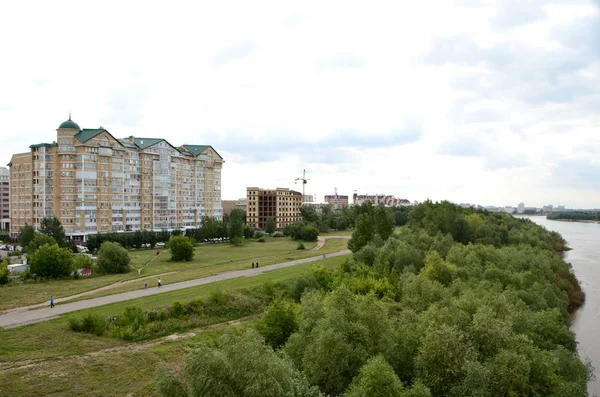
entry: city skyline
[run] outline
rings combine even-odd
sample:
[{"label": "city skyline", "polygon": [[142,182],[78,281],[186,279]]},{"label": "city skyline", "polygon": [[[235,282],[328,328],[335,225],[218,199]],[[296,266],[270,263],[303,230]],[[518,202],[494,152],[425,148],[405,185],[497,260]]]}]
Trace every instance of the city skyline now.
[{"label": "city skyline", "polygon": [[[600,42],[600,2],[596,0],[512,2],[429,1],[412,3],[382,2],[362,6],[345,2],[308,2],[292,6],[276,2],[158,6],[153,4],[104,2],[101,8],[68,2],[38,3],[34,14],[26,3],[7,3],[5,13],[13,16],[0,26],[0,34],[14,39],[6,43],[6,53],[14,55],[2,66],[0,103],[1,137],[0,165],[5,166],[13,154],[27,151],[31,143],[45,142],[70,111],[78,122],[94,129],[101,125],[119,139],[134,135],[164,137],[170,142],[212,144],[227,161],[223,168],[223,198],[244,198],[247,186],[302,188],[293,182],[305,169],[310,180],[306,190],[321,199],[337,187],[340,194],[387,194],[408,199],[514,205],[526,199],[526,205],[541,207],[553,202],[571,208],[600,208],[599,164],[595,157],[600,148]],[[109,21],[112,29],[89,29]],[[130,33],[132,19],[136,19],[136,35]]]}]

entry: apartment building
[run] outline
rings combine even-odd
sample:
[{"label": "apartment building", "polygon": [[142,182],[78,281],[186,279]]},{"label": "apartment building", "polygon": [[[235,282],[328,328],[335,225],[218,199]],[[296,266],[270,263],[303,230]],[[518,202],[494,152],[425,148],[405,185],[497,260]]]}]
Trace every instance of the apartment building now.
[{"label": "apartment building", "polygon": [[247,187],[247,224],[256,229],[264,229],[267,219],[272,217],[276,226],[276,230],[280,230],[289,224],[302,220],[300,209],[303,202],[303,198],[302,193],[285,188],[267,189],[263,189],[256,187]]},{"label": "apartment building", "polygon": [[398,198],[391,195],[379,194],[381,195],[359,195],[356,193],[354,193],[353,198],[353,205],[360,205],[365,202],[368,201],[375,205],[394,206],[404,206],[411,205],[410,201],[406,199]]},{"label": "apartment building", "polygon": [[0,168],[0,230],[4,231],[8,231],[10,222],[10,171],[6,168]]},{"label": "apartment building", "polygon": [[326,203],[331,205],[333,210],[340,210],[343,208],[347,208],[349,203],[348,196],[346,195],[327,195],[323,198]]},{"label": "apartment building", "polygon": [[238,209],[243,211],[246,212],[247,208],[247,199],[245,198],[240,198],[237,200],[222,200],[221,204],[222,208],[223,216],[229,216],[234,209]]},{"label": "apartment building", "polygon": [[29,152],[13,155],[9,164],[11,191],[10,232],[14,237],[26,223],[38,228],[43,217],[56,216],[62,223],[68,237],[82,241],[89,234],[143,230],[169,230],[199,227],[203,216],[208,216],[222,219],[221,200],[221,170],[224,159],[209,145],[184,145],[176,147],[163,138],[142,138],[132,137],[118,139],[102,127],[95,129],[83,129],[70,118],[57,128],[56,141],[31,145]]}]

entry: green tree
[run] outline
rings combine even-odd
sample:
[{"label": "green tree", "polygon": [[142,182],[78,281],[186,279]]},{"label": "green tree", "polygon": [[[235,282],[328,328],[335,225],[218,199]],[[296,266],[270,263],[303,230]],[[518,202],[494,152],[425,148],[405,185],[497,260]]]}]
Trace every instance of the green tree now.
[{"label": "green tree", "polygon": [[319,235],[319,231],[317,227],[311,224],[308,224],[303,227],[301,231],[302,240],[307,241],[317,241]]},{"label": "green tree", "polygon": [[369,213],[364,213],[359,215],[356,223],[356,227],[348,243],[348,247],[352,252],[356,252],[369,243],[373,238],[375,234],[375,230],[373,218]]},{"label": "green tree", "polygon": [[26,247],[25,245],[25,250],[28,254],[32,254],[40,247],[46,244],[51,245],[57,244],[53,237],[46,235],[41,233],[35,232],[34,237]]},{"label": "green tree", "polygon": [[400,397],[405,396],[403,384],[382,355],[377,355],[369,360],[360,370],[360,373],[354,378],[350,387],[343,397],[362,397],[366,396],[373,397]]},{"label": "green tree", "polygon": [[25,224],[25,225],[19,232],[19,237],[18,235],[19,243],[20,241],[22,247],[27,247],[32,240],[33,240],[35,233],[34,227],[27,224]]},{"label": "green tree", "polygon": [[392,234],[395,226],[393,214],[386,208],[382,206],[378,206],[375,210],[374,217],[374,224],[376,232],[384,241],[388,239]]},{"label": "green tree", "polygon": [[302,218],[302,220],[309,223],[316,223],[319,219],[319,214],[317,213],[315,208],[311,205],[303,205],[300,207],[300,211]]},{"label": "green tree", "polygon": [[118,273],[127,273],[130,269],[129,265],[130,261],[129,252],[119,244],[108,241],[105,241],[101,246],[97,254],[97,264],[102,271],[109,274]]},{"label": "green tree", "polygon": [[40,247],[30,256],[29,260],[31,273],[43,278],[57,278],[67,276],[71,273],[73,257],[72,253],[67,248],[60,248],[57,244],[51,245],[46,244]]},{"label": "green tree", "polygon": [[233,209],[230,216],[230,221],[228,227],[229,237],[232,242],[235,239],[243,239],[243,211],[239,209]]},{"label": "green tree", "polygon": [[8,284],[10,280],[9,277],[9,273],[8,266],[10,262],[9,258],[8,257],[6,258],[0,262],[0,285],[4,285]]},{"label": "green tree", "polygon": [[193,259],[194,253],[194,243],[189,238],[182,236],[173,236],[169,241],[167,245],[171,252],[171,260],[176,261],[189,261]]},{"label": "green tree", "polygon": [[277,300],[268,307],[260,321],[258,322],[256,327],[259,332],[265,339],[266,343],[275,349],[280,347],[286,342],[290,335],[298,329],[296,306],[290,302],[281,300]]},{"label": "green tree", "polygon": [[274,222],[273,218],[267,218],[265,225],[264,231],[269,234],[273,234],[275,232],[276,228],[275,221]]},{"label": "green tree", "polygon": [[66,247],[66,236],[62,225],[58,218],[54,217],[48,217],[41,220],[40,231],[41,233],[52,237],[60,247]]},{"label": "green tree", "polygon": [[428,278],[439,282],[447,286],[452,282],[453,277],[455,269],[455,266],[452,265],[443,260],[439,254],[435,251],[434,251],[428,255],[425,260],[425,265],[422,270],[422,273]]},{"label": "green tree", "polygon": [[92,264],[89,256],[88,256],[84,254],[79,254],[74,256],[72,268],[75,270],[89,268],[91,268]]}]

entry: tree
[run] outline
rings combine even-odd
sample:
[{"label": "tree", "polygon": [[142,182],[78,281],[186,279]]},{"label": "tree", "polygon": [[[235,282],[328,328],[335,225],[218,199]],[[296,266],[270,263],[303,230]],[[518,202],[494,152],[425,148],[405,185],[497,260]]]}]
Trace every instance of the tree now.
[{"label": "tree", "polygon": [[403,384],[394,371],[381,354],[372,358],[360,369],[360,373],[353,380],[348,390],[343,397],[361,397],[365,396],[374,397],[400,397],[405,396]]},{"label": "tree", "polygon": [[301,231],[302,239],[302,240],[307,241],[317,241],[319,235],[319,231],[317,227],[311,224],[308,224],[303,227]]},{"label": "tree", "polygon": [[35,233],[34,227],[27,224],[25,224],[25,225],[19,232],[19,237],[18,235],[19,243],[20,241],[22,247],[26,247],[33,240]]},{"label": "tree", "polygon": [[8,257],[6,258],[0,262],[0,285],[4,285],[8,284],[10,280],[9,277],[9,273],[8,266],[10,262],[9,258]]},{"label": "tree", "polygon": [[191,239],[183,236],[173,236],[169,241],[167,245],[171,252],[171,260],[176,261],[189,261],[193,259],[194,253],[194,244]]},{"label": "tree", "polygon": [[71,273],[73,257],[72,253],[67,248],[60,248],[57,244],[49,245],[47,244],[40,247],[31,255],[29,260],[31,273],[43,278],[57,278],[67,276]]},{"label": "tree", "polygon": [[228,226],[229,238],[232,241],[237,240],[241,240],[243,237],[243,211],[239,209],[233,209],[230,216],[230,221]]},{"label": "tree", "polygon": [[40,247],[46,244],[51,245],[57,244],[53,237],[37,232],[35,232],[34,237],[27,246],[24,246],[25,250],[28,254],[32,254]]},{"label": "tree", "polygon": [[55,217],[48,217],[41,220],[40,231],[41,233],[52,237],[57,243],[61,247],[66,247],[66,238],[65,234],[64,229],[60,221]]},{"label": "tree", "polygon": [[384,206],[379,206],[375,209],[374,218],[375,229],[377,233],[384,241],[388,239],[392,234],[395,226],[393,214],[386,209]]},{"label": "tree", "polygon": [[261,335],[265,338],[266,343],[275,349],[280,347],[286,342],[290,335],[296,331],[298,327],[296,309],[293,303],[280,300],[277,300],[270,305],[257,325],[257,329]]},{"label": "tree", "polygon": [[269,234],[273,234],[275,232],[276,228],[275,222],[274,222],[273,218],[267,218],[265,225],[264,231]]},{"label": "tree", "polygon": [[130,258],[127,250],[117,243],[106,241],[101,246],[97,254],[97,263],[100,269],[101,269],[106,273],[124,273],[128,272],[130,268],[129,266]]},{"label": "tree", "polygon": [[373,217],[368,213],[362,213],[357,219],[355,231],[352,234],[352,236],[348,243],[349,248],[352,252],[356,252],[366,245],[373,239],[375,232],[374,228]]},{"label": "tree", "polygon": [[316,223],[319,219],[319,214],[317,213],[315,208],[311,205],[303,205],[300,207],[300,211],[302,218],[302,220],[309,223]]}]

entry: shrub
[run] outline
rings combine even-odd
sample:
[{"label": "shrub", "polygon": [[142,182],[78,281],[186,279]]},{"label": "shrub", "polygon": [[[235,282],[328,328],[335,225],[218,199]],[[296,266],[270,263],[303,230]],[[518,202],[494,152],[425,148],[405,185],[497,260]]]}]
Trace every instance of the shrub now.
[{"label": "shrub", "polygon": [[112,274],[117,273],[124,273],[128,272],[130,268],[129,266],[130,258],[127,250],[117,243],[106,241],[102,245],[97,255],[97,265],[103,272]]},{"label": "shrub", "polygon": [[5,285],[9,283],[9,275],[8,266],[7,268],[9,261],[7,257],[6,259],[1,262],[0,263],[0,285]]},{"label": "shrub", "polygon": [[318,237],[319,233],[319,231],[317,227],[311,224],[310,224],[303,227],[301,232],[302,240],[307,241],[316,241]]},{"label": "shrub", "polygon": [[253,236],[257,239],[262,238],[265,234],[265,233],[259,230],[255,230]]},{"label": "shrub", "polygon": [[69,276],[72,264],[72,253],[67,249],[61,248],[56,244],[52,245],[44,245],[37,249],[35,253],[30,256],[30,271],[40,277],[58,278],[59,277]]},{"label": "shrub", "polygon": [[244,241],[242,237],[236,236],[231,239],[231,243],[236,246],[242,246]]},{"label": "shrub", "polygon": [[171,252],[171,260],[176,261],[189,261],[193,258],[194,254],[194,244],[191,239],[183,236],[175,236],[170,239],[168,243],[168,247]]},{"label": "shrub", "polygon": [[98,315],[89,313],[80,319],[74,318],[69,318],[69,325],[70,329],[76,332],[85,332],[93,334],[100,336],[105,333],[107,328],[105,319]]},{"label": "shrub", "polygon": [[263,243],[266,242],[265,238],[263,237],[261,237],[257,239],[257,242]]},{"label": "shrub", "polygon": [[293,303],[279,300],[277,300],[270,305],[259,322],[256,327],[260,334],[265,338],[265,342],[275,349],[283,346],[291,334],[297,331],[298,327],[296,307]]},{"label": "shrub", "polygon": [[295,249],[300,250],[305,250],[305,246],[303,242],[301,240],[299,243],[298,241],[297,248]]}]

